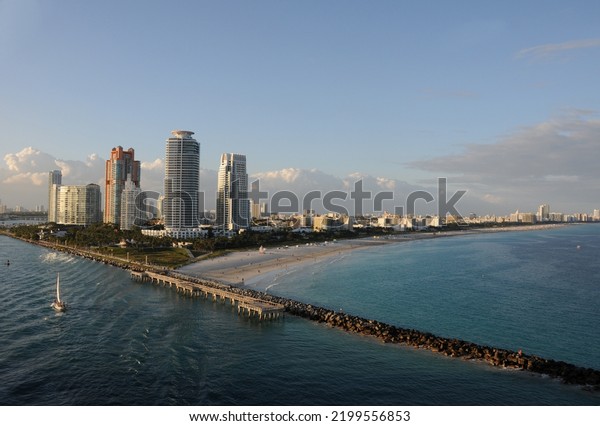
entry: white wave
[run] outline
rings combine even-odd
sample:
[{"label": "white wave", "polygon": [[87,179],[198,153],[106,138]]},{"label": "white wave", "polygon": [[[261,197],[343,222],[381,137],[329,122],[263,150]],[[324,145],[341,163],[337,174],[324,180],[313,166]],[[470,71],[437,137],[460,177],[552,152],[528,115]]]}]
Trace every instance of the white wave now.
[{"label": "white wave", "polygon": [[272,288],[279,285],[281,283],[279,282],[273,282],[273,283],[265,287],[265,291],[267,292]]},{"label": "white wave", "polygon": [[54,252],[49,252],[44,254],[40,255],[40,258],[43,263],[70,263],[76,260],[73,256],[64,253]]},{"label": "white wave", "polygon": [[340,255],[333,257],[328,263],[327,261],[327,265],[330,265],[338,262],[348,257],[348,255]]}]

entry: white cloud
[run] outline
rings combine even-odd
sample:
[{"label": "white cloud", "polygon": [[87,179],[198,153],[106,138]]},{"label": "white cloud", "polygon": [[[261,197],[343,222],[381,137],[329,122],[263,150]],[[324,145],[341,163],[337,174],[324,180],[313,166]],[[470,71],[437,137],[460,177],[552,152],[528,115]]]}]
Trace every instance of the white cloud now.
[{"label": "white cloud", "polygon": [[484,200],[489,203],[495,204],[498,205],[502,204],[504,202],[503,198],[500,197],[496,195],[488,194],[484,194],[482,198]]},{"label": "white cloud", "polygon": [[378,177],[377,179],[376,177],[377,183],[377,185],[381,188],[391,190],[393,190],[396,186],[397,181],[393,179]]},{"label": "white cloud", "polygon": [[51,170],[56,166],[54,158],[48,154],[46,154],[32,147],[27,147],[16,153],[10,153],[4,156],[5,163],[9,171],[14,172],[29,173],[27,172],[37,171],[41,168],[46,168],[47,170]]},{"label": "white cloud", "polygon": [[[312,201],[310,208],[320,212],[324,211],[322,199],[330,191],[340,191],[345,194],[346,200],[337,198],[332,202],[336,205],[343,206],[351,213],[355,212],[355,200],[351,198],[351,193],[359,189],[366,193],[370,193],[370,197],[365,195],[365,199],[360,207],[363,213],[369,213],[375,211],[374,199],[377,194],[386,193],[385,201],[382,202],[381,210],[394,212],[396,207],[405,207],[406,200],[409,194],[417,190],[430,192],[437,199],[437,189],[414,185],[395,179],[372,176],[357,172],[342,178],[331,175],[316,169],[287,168],[279,170],[257,173],[250,176],[250,182],[258,179],[260,183],[260,190],[269,193],[269,198],[279,191],[288,191],[293,193],[297,198],[300,204],[299,210],[305,210],[302,202],[308,192],[321,191],[321,200]],[[437,204],[433,203],[425,204],[424,202],[417,206],[421,208],[420,213],[432,213],[436,211]],[[358,181],[361,181],[362,188],[356,186]]]},{"label": "white cloud", "polygon": [[328,190],[340,188],[340,179],[315,169],[286,168],[279,170],[255,173],[250,176],[251,180],[260,179],[261,183],[269,190],[293,190],[301,188],[306,191],[317,190]]},{"label": "white cloud", "polygon": [[547,44],[523,49],[518,52],[515,57],[518,58],[529,58],[538,59],[550,57],[562,53],[574,50],[593,48],[600,46],[600,39],[586,39],[582,40],[576,40],[553,44]]},{"label": "white cloud", "polygon": [[256,173],[253,177],[267,181],[273,179],[278,180],[289,183],[292,183],[297,180],[302,172],[302,169],[290,168],[280,170],[260,173]]},{"label": "white cloud", "polygon": [[164,172],[164,161],[160,157],[151,162],[141,162],[140,166],[141,168],[141,174],[140,185],[144,191],[154,191],[160,193],[163,191]]},{"label": "white cloud", "polygon": [[6,154],[4,158],[4,166],[0,165],[0,195],[2,199],[2,203],[10,207],[20,205],[31,208],[35,205],[47,205],[47,192],[48,172],[57,169],[62,171],[64,184],[79,184],[96,183],[101,184],[104,171],[105,161],[93,153],[83,161],[77,160],[66,160],[58,159],[33,147],[27,147],[18,152]]},{"label": "white cloud", "polygon": [[48,173],[43,173],[25,172],[11,175],[3,179],[2,183],[9,184],[32,184],[36,186],[40,186],[48,182]]},{"label": "white cloud", "polygon": [[151,162],[141,162],[141,166],[142,170],[159,170],[163,172],[164,172],[164,162],[162,159],[158,158]]},{"label": "white cloud", "polygon": [[55,169],[61,170],[64,184],[74,185],[94,183],[98,184],[102,183],[105,170],[105,160],[99,157],[95,154],[92,154],[83,161],[79,160],[55,160]]},{"label": "white cloud", "polygon": [[515,208],[527,209],[544,202],[553,203],[566,209],[575,205],[588,209],[600,204],[600,187],[597,183],[600,177],[600,120],[586,118],[578,112],[523,128],[491,144],[483,145],[467,145],[462,153],[410,163],[415,168],[446,176],[454,182],[461,184],[475,196],[492,203],[496,200],[507,200],[509,211]]}]

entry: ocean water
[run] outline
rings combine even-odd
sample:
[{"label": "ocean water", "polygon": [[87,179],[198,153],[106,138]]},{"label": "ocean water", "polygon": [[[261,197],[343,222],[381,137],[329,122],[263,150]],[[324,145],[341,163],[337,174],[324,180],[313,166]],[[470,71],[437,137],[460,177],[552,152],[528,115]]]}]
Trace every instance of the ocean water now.
[{"label": "ocean water", "polygon": [[[422,350],[384,343],[291,316],[275,322],[260,322],[239,316],[231,306],[181,296],[170,289],[133,282],[126,271],[0,236],[0,405],[599,405],[600,395],[535,374],[491,367],[481,362],[453,359]],[[524,351],[600,369],[600,314],[597,308],[600,297],[600,226],[584,225],[545,231],[501,233],[401,243],[353,252],[264,284],[271,292],[399,325],[506,348],[520,348]],[[62,296],[71,307],[66,313],[55,313],[50,307],[57,272],[61,274]]]},{"label": "ocean water", "polygon": [[582,366],[600,369],[600,333],[595,332],[600,326],[600,225],[589,224],[535,231],[506,232],[413,241],[389,245],[372,250],[354,251],[316,265],[309,271],[297,270],[269,282],[266,286],[273,293],[401,326],[430,332],[442,336],[459,338],[481,344],[517,350],[569,362]]}]

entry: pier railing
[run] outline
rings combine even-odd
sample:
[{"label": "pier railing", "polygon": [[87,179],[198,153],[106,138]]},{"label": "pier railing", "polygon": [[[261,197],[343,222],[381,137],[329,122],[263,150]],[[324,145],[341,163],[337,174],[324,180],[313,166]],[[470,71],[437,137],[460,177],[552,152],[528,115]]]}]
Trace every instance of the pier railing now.
[{"label": "pier railing", "polygon": [[284,306],[280,304],[263,300],[234,292],[229,287],[221,284],[208,282],[201,282],[191,277],[185,277],[180,274],[164,274],[148,271],[131,271],[131,277],[137,281],[144,282],[150,282],[173,288],[179,293],[194,297],[203,297],[206,299],[211,298],[215,302],[219,301],[223,303],[228,301],[232,306],[236,306],[239,314],[257,318],[263,320],[277,319],[283,314]]}]

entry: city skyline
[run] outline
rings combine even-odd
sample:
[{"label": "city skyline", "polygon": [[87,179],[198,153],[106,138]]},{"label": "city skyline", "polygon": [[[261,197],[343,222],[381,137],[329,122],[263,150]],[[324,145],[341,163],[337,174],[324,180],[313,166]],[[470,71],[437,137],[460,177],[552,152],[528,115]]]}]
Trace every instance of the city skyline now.
[{"label": "city skyline", "polygon": [[[435,188],[411,185],[405,182],[377,178],[355,174],[342,178],[328,175],[317,170],[303,170],[290,168],[278,171],[248,175],[248,181],[259,184],[260,190],[267,197],[260,200],[268,204],[273,194],[292,193],[300,200],[316,188],[323,194],[341,192],[346,194],[345,200],[339,205],[352,211],[353,198],[352,193],[357,184],[366,185],[365,190],[370,191],[372,197],[364,200],[372,200],[375,195],[383,193],[389,194],[380,209],[366,209],[364,213],[393,213],[396,207],[406,207],[404,203],[406,197],[413,193],[427,192],[433,195],[434,201],[425,202],[424,198],[415,212],[418,215],[436,215]],[[205,185],[199,185],[199,192],[204,197],[200,205],[205,207],[205,211],[218,212],[219,184],[219,171],[200,168],[197,173],[204,177],[198,180]],[[462,217],[466,217],[474,214],[479,217],[490,216],[509,216],[520,211],[539,215],[540,202],[547,202],[547,200],[530,199],[528,203],[511,208],[506,206],[500,207],[496,210],[475,213],[470,204],[465,204],[464,200],[460,199],[457,206]],[[163,168],[150,180],[155,182],[149,187],[138,187],[132,182],[136,190],[155,192],[160,196],[164,195],[165,169]],[[560,207],[551,213],[595,215],[599,203],[592,202],[589,210],[575,208],[560,202]],[[41,211],[48,211],[50,207],[36,202],[33,209],[19,203],[13,206],[7,204],[0,197],[0,206],[11,211]],[[52,199],[51,184],[42,187],[43,198],[50,203]],[[85,178],[74,181],[83,187],[92,179]],[[448,189],[447,200],[461,190],[452,190]],[[318,211],[322,213],[329,211],[322,207],[321,201],[317,200],[320,207]],[[57,170],[51,170],[44,173],[47,177],[50,173],[50,180]],[[106,214],[106,205],[102,205],[102,215]],[[162,189],[156,185],[157,178],[161,181]],[[105,185],[105,178],[103,177],[97,180]],[[164,162],[154,162],[165,168]],[[100,160],[104,171],[104,160]],[[102,192],[102,199],[107,196]],[[468,190],[465,196],[460,198],[467,198]]]},{"label": "city skyline", "polygon": [[[75,7],[69,0],[52,6],[33,0],[6,0],[0,4],[0,52],[7,61],[21,66],[0,68],[2,100],[0,156],[0,199],[9,206],[21,205],[30,209],[45,202],[48,170],[61,169],[66,180],[75,184],[101,183],[108,142],[136,147],[144,178],[143,188],[162,192],[163,134],[173,128],[193,128],[204,146],[201,167],[207,194],[216,190],[217,161],[222,152],[242,152],[252,158],[248,179],[259,179],[274,190],[344,190],[348,181],[360,177],[373,183],[372,191],[394,189],[400,200],[413,190],[429,190],[440,177],[447,177],[450,191],[468,190],[462,201],[466,212],[507,214],[517,209],[534,211],[544,201],[560,210],[592,212],[600,199],[600,170],[600,99],[595,92],[600,43],[596,20],[600,5],[587,0],[549,6],[546,2],[509,2],[493,9],[477,2],[429,5],[380,1],[376,6],[355,1],[286,3],[276,2],[156,2],[140,11],[135,5],[112,1]],[[158,32],[151,29],[164,26],[164,16],[178,16],[178,31]]]}]

